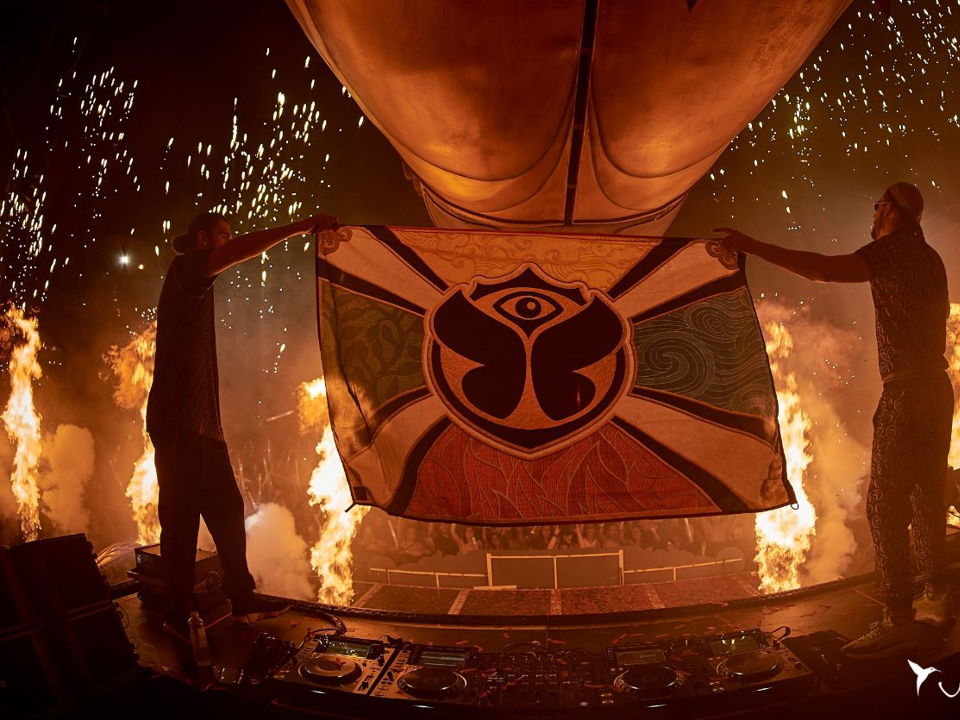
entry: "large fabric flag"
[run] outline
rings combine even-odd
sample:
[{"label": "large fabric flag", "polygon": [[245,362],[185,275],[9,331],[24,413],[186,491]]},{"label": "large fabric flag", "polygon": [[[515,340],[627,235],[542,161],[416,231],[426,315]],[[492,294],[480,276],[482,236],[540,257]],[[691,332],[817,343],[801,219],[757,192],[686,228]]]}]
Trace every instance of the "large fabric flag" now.
[{"label": "large fabric flag", "polygon": [[753,512],[793,503],[779,436],[776,397],[760,330],[741,265],[723,254],[715,241],[376,227],[329,230],[317,239],[317,269],[321,353],[334,434],[355,502],[413,518],[483,524],[525,524]]}]

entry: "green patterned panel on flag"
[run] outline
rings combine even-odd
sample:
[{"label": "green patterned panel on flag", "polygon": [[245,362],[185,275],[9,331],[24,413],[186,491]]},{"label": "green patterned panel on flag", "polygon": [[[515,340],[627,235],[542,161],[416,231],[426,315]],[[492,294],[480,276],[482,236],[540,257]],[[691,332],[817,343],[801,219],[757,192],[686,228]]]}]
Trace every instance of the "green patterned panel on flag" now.
[{"label": "green patterned panel on flag", "polygon": [[400,393],[424,385],[420,360],[423,338],[422,318],[400,309],[350,292],[334,288],[330,289],[332,310],[335,315],[341,368],[353,388],[363,394],[371,409],[378,407]]},{"label": "green patterned panel on flag", "polygon": [[729,410],[765,417],[774,413],[773,392],[765,349],[756,328],[753,304],[745,287],[713,297],[635,325],[633,329],[633,344],[637,359],[635,385],[673,393]]}]

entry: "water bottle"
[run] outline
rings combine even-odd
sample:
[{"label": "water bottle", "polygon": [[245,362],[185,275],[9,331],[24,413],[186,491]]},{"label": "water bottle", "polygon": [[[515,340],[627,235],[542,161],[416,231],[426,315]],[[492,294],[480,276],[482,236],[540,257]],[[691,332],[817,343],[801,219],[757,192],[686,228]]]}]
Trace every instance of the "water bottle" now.
[{"label": "water bottle", "polygon": [[204,622],[197,611],[192,611],[188,623],[189,635],[192,648],[194,661],[198,667],[211,667],[211,657]]}]

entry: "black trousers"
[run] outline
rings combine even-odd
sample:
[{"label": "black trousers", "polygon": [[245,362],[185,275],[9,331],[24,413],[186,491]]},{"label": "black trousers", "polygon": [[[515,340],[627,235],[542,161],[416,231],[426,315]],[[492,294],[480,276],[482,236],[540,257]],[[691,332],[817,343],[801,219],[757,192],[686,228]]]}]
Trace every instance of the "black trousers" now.
[{"label": "black trousers", "polygon": [[946,511],[944,498],[954,399],[951,383],[945,373],[930,380],[892,382],[885,385],[874,419],[874,432],[871,462],[871,479],[867,497],[867,515],[876,552],[876,564],[888,608],[898,617],[910,617],[913,594],[913,572],[910,549],[911,534],[916,568],[928,592],[941,592],[946,589],[945,564]]},{"label": "black trousers", "polygon": [[182,430],[151,432],[159,487],[159,519],[161,526],[160,546],[164,575],[164,588],[168,614],[173,617],[185,615],[192,609],[195,559],[200,517],[202,516],[214,540],[224,574],[224,590],[233,601],[250,594],[256,585],[247,565],[243,499],[237,486],[225,442]]}]

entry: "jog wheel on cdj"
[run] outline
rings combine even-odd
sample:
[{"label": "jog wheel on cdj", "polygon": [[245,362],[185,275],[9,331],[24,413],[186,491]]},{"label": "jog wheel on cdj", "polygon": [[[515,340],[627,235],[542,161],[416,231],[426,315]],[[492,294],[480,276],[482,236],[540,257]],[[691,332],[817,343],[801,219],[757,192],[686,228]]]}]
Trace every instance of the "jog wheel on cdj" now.
[{"label": "jog wheel on cdj", "polygon": [[680,675],[671,667],[661,664],[645,664],[631,667],[617,677],[614,684],[616,689],[622,691],[630,691],[643,696],[653,696],[665,694],[677,686],[680,682]]},{"label": "jog wheel on cdj", "polygon": [[463,675],[447,668],[431,667],[422,667],[403,675],[399,680],[398,685],[405,692],[416,697],[431,698],[451,697],[459,694],[466,689],[467,682]]},{"label": "jog wheel on cdj", "polygon": [[318,683],[335,685],[344,684],[357,678],[361,673],[361,667],[351,660],[342,659],[334,655],[320,655],[310,659],[300,667],[300,674],[305,678]]},{"label": "jog wheel on cdj", "polygon": [[759,649],[731,654],[722,662],[722,667],[731,677],[741,680],[749,680],[762,678],[775,674],[780,671],[779,654],[775,649]]}]

